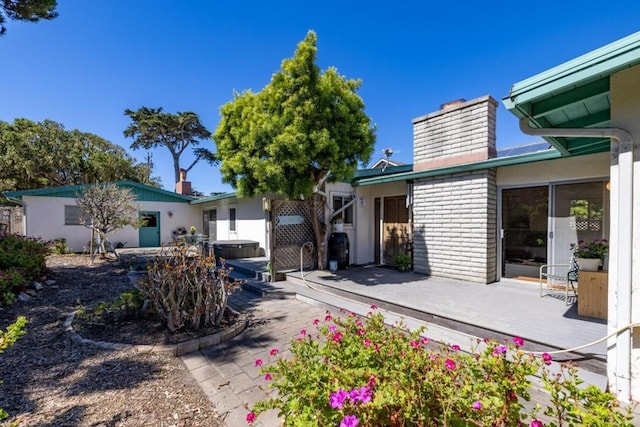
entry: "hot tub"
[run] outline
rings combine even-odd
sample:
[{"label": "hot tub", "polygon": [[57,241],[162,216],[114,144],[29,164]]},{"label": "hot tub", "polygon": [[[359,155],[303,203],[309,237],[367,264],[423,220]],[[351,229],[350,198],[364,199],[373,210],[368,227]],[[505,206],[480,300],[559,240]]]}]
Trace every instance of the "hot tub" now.
[{"label": "hot tub", "polygon": [[228,259],[251,258],[260,256],[260,251],[259,242],[248,240],[218,240],[214,241],[210,241],[207,246],[210,253],[212,250],[214,254],[208,253],[213,256]]}]

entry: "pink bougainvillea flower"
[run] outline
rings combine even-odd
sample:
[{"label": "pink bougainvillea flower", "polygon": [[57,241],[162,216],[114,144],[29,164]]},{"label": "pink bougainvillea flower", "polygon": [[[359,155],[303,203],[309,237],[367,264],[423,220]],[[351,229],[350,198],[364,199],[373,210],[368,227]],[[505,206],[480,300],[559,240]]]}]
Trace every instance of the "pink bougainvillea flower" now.
[{"label": "pink bougainvillea flower", "polygon": [[422,337],[420,342],[424,345],[428,344],[430,340],[426,337]]},{"label": "pink bougainvillea flower", "polygon": [[552,357],[548,352],[547,354],[546,352],[542,354],[542,359],[543,357],[544,362],[546,365],[550,365],[552,361]]},{"label": "pink bougainvillea flower", "polygon": [[270,381],[272,378],[272,377],[271,373],[266,373],[264,378],[266,381]]},{"label": "pink bougainvillea flower", "polygon": [[355,325],[359,327],[362,327],[363,325],[362,321],[360,319],[356,319],[355,321]]},{"label": "pink bougainvillea flower", "polygon": [[359,422],[359,420],[356,416],[352,415],[346,415],[343,419],[340,424],[340,427],[354,427],[358,426]]},{"label": "pink bougainvillea flower", "polygon": [[378,344],[375,344],[375,348],[376,352],[380,352],[381,348]]},{"label": "pink bougainvillea flower", "polygon": [[524,345],[524,339],[520,337],[513,337],[513,341],[516,346],[516,347],[520,347]]},{"label": "pink bougainvillea flower", "polygon": [[537,420],[534,420],[530,423],[530,427],[544,427],[544,425],[541,421]]},{"label": "pink bougainvillea flower", "polygon": [[369,388],[370,387],[374,387],[376,383],[376,379],[375,375],[371,375],[368,381]]},{"label": "pink bougainvillea flower", "polygon": [[[355,397],[352,397],[352,400],[361,402],[362,403],[366,403],[370,402],[372,398],[372,394],[371,390],[369,386],[364,386],[359,389],[358,389],[356,394]],[[356,389],[353,390],[356,391]]]},{"label": "pink bougainvillea flower", "polygon": [[337,326],[334,324],[333,324],[329,326],[329,331],[331,332],[335,332],[337,330]]},{"label": "pink bougainvillea flower", "polygon": [[331,321],[332,319],[332,318],[331,314],[327,313],[327,315],[325,317],[325,321]]},{"label": "pink bougainvillea flower", "polygon": [[473,409],[476,410],[481,410],[482,408],[482,403],[479,401],[475,401],[472,406]]},{"label": "pink bougainvillea flower", "polygon": [[270,354],[271,356],[275,356],[278,352],[279,350],[277,348],[273,348],[272,350],[271,348]]},{"label": "pink bougainvillea flower", "polygon": [[368,348],[371,346],[371,341],[369,339],[365,339],[363,342],[364,346]]},{"label": "pink bougainvillea flower", "polygon": [[256,368],[258,366],[262,366],[263,362],[262,359],[256,359],[255,364]]},{"label": "pink bougainvillea flower", "polygon": [[460,349],[461,349],[459,345],[455,344],[450,346],[453,351],[460,351]]},{"label": "pink bougainvillea flower", "polygon": [[249,423],[253,423],[256,419],[256,414],[253,412],[249,412],[246,416],[246,421]]},{"label": "pink bougainvillea flower", "polygon": [[356,333],[357,333],[358,336],[362,336],[366,334],[366,331],[363,329],[358,329]]},{"label": "pink bougainvillea flower", "polygon": [[496,347],[493,352],[492,355],[496,356],[501,354],[506,353],[507,349],[508,349],[507,346],[503,345],[500,345]]},{"label": "pink bougainvillea flower", "polygon": [[341,332],[337,332],[332,336],[332,340],[335,342],[339,342],[343,337],[343,334]]},{"label": "pink bougainvillea flower", "polygon": [[344,403],[348,397],[348,393],[344,390],[340,388],[337,392],[333,393],[330,394],[330,405],[333,409],[337,409],[342,410],[343,408]]},{"label": "pink bougainvillea flower", "polygon": [[316,318],[317,319],[314,319],[312,323],[314,325],[312,326],[317,326],[319,324],[320,320]]},{"label": "pink bougainvillea flower", "polygon": [[370,306],[371,310],[377,310],[378,308],[378,306],[374,304],[373,304]]},{"label": "pink bougainvillea flower", "polygon": [[304,336],[304,334],[305,336],[307,332],[306,329],[301,329],[300,332],[300,334]]},{"label": "pink bougainvillea flower", "polygon": [[412,340],[414,341],[410,341],[409,345],[411,346],[409,347],[419,347],[419,345],[420,345],[418,341]]},{"label": "pink bougainvillea flower", "polygon": [[449,370],[454,370],[456,369],[456,365],[455,361],[454,361],[450,359],[446,359],[445,364],[446,368]]}]

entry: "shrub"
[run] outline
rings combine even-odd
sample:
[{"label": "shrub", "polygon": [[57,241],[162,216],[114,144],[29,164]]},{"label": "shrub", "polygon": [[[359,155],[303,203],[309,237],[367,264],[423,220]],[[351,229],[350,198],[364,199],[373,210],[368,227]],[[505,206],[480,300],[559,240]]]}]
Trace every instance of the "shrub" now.
[{"label": "shrub", "polygon": [[64,254],[68,254],[72,252],[71,248],[68,246],[65,238],[57,238],[59,239],[54,239],[50,244],[49,246],[52,253],[61,255]]},{"label": "shrub", "polygon": [[[25,334],[24,328],[27,323],[26,318],[21,316],[12,324],[7,327],[6,332],[0,330],[0,354],[4,352],[5,349],[11,346],[15,343],[18,338]],[[6,418],[10,415],[0,407],[0,421]]]},{"label": "shrub", "polygon": [[154,308],[167,325],[170,331],[174,331],[186,328],[195,330],[210,326],[219,326],[227,306],[228,299],[231,294],[240,284],[236,281],[229,278],[230,269],[223,265],[217,269],[214,258],[189,257],[187,247],[174,247],[147,266],[147,276],[140,279],[137,284],[139,289],[149,298]]},{"label": "shrub", "polygon": [[[292,359],[278,358],[271,364],[262,366],[262,360],[256,361],[269,384],[269,396],[275,388],[277,395],[256,403],[247,417],[248,422],[253,422],[259,414],[268,409],[277,409],[286,426],[441,426],[518,426],[531,419],[531,426],[544,426],[536,417],[538,406],[526,414],[522,402],[529,400],[530,377],[538,372],[546,373],[548,385],[559,383],[541,368],[552,362],[549,354],[540,359],[521,350],[522,338],[514,338],[512,343],[501,344],[492,340],[479,341],[471,353],[461,352],[459,346],[434,345],[420,335],[425,330],[407,331],[402,324],[391,327],[385,326],[383,314],[372,312],[364,320],[350,313],[346,318],[334,318],[328,312],[324,320],[317,319],[313,321],[314,334],[302,329],[299,337],[291,342]],[[589,425],[607,425],[593,423],[595,419],[615,420],[614,425],[631,427],[629,413],[618,412],[615,405],[589,406],[594,400],[616,402],[612,396],[599,390],[591,390],[599,397],[583,396],[574,412],[574,419],[590,421]],[[562,397],[576,395],[570,384],[576,384],[575,371],[569,371],[568,382],[557,387],[571,393],[559,393],[554,405],[562,404]],[[557,425],[561,425],[567,412],[552,408],[544,412],[551,417],[562,412]],[[270,354],[275,357],[279,350],[273,349]]]},{"label": "shrub", "polygon": [[27,282],[21,274],[13,268],[10,268],[6,270],[0,270],[0,304],[7,306],[13,304],[15,298],[15,294],[19,292],[21,288],[25,286]]},{"label": "shrub", "polygon": [[48,253],[48,243],[36,238],[18,235],[4,234],[0,234],[0,273],[2,273],[2,278],[0,278],[0,303],[7,305],[12,304],[14,297],[10,294],[26,284],[41,277],[45,273],[46,267],[46,256]]},{"label": "shrub", "polygon": [[123,292],[116,300],[108,302],[102,302],[98,304],[91,310],[84,309],[78,310],[78,316],[86,319],[89,324],[103,326],[109,324],[117,324],[129,321],[143,315],[144,301],[144,294],[139,289],[128,292]]}]

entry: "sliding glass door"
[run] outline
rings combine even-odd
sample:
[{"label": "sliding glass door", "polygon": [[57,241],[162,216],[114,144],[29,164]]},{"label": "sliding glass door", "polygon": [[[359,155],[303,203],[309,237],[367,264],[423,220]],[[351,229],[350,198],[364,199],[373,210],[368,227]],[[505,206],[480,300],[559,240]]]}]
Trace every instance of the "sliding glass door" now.
[{"label": "sliding glass door", "polygon": [[502,276],[516,278],[537,277],[540,265],[545,264],[547,260],[548,210],[549,191],[547,186],[533,187],[506,189],[502,190],[502,221],[503,237],[502,241],[503,255],[503,265]]},{"label": "sliding glass door", "polygon": [[551,256],[556,264],[568,263],[571,255],[570,247],[572,243],[577,243],[581,241],[589,242],[598,239],[608,239],[609,217],[609,199],[605,181],[556,185],[553,187],[554,193],[554,202],[551,218],[552,235]]},{"label": "sliding glass door", "polygon": [[556,184],[534,187],[502,189],[502,277],[523,279],[538,278],[540,266],[544,264],[568,264],[571,256],[571,244],[581,241],[589,242],[598,239],[607,239],[609,235],[609,197],[606,181],[595,181],[578,183]]}]

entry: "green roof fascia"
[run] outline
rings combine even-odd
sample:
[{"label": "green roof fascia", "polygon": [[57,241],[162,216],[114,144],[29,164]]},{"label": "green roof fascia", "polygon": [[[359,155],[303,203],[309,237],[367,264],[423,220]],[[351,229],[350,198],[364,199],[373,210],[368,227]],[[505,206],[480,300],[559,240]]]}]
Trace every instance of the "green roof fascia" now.
[{"label": "green roof fascia", "polygon": [[[111,183],[121,187],[125,187],[130,188],[138,201],[173,202],[189,202],[193,200],[193,197],[179,194],[155,187],[131,181],[119,181]],[[75,185],[16,191],[3,193],[9,198],[20,199],[25,196],[50,197],[77,198],[82,191],[86,188],[97,184],[83,184],[79,185]]]},{"label": "green roof fascia", "polygon": [[224,193],[206,197],[197,199],[190,202],[190,204],[201,204],[206,203],[213,202],[225,199],[233,198],[237,197],[237,193],[235,192],[231,192],[227,193]]},{"label": "green roof fascia", "polygon": [[631,35],[534,76],[517,83],[513,85],[509,96],[503,99],[503,103],[508,110],[520,117],[526,117],[530,114],[526,109],[526,103],[553,96],[561,92],[578,87],[590,82],[609,77],[613,73],[640,63],[640,31]]},{"label": "green roof fascia", "polygon": [[553,149],[507,157],[502,157],[489,159],[476,162],[412,172],[372,178],[362,179],[353,184],[357,186],[363,186],[402,181],[409,181],[422,178],[437,176],[470,171],[493,168],[556,159],[562,157],[560,153],[554,149]]},{"label": "green roof fascia", "polygon": [[363,169],[357,170],[352,180],[357,180],[376,176],[389,175],[400,173],[412,172],[413,168],[413,164],[405,164],[403,165],[393,166],[389,166],[385,168]]}]

